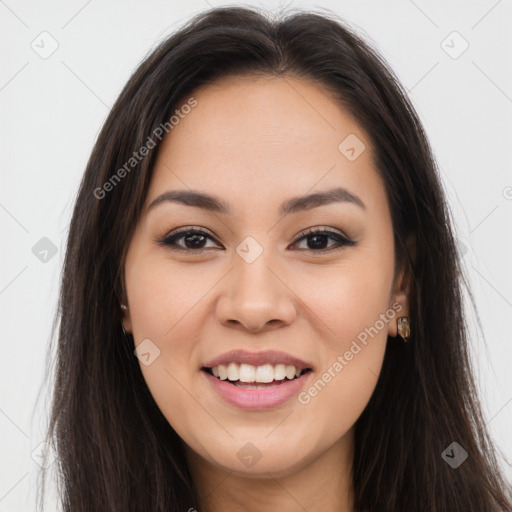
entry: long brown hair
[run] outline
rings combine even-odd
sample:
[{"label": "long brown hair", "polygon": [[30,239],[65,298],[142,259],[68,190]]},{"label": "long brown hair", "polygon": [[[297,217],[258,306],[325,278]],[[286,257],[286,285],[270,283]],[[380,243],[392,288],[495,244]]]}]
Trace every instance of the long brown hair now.
[{"label": "long brown hair", "polygon": [[[382,371],[373,395],[356,424],[353,478],[356,511],[392,512],[419,511],[503,512],[512,510],[510,488],[502,476],[496,453],[485,427],[470,366],[466,320],[463,311],[463,285],[468,287],[457,252],[450,213],[441,187],[437,167],[420,121],[399,81],[375,49],[335,16],[301,11],[273,18],[255,9],[228,7],[202,12],[158,46],[136,69],[113,107],[97,139],[82,179],[71,222],[59,298],[55,377],[48,441],[57,452],[58,489],[65,512],[118,511],[173,512],[200,507],[184,454],[183,443],[158,408],[142,376],[131,336],[124,337],[121,327],[122,278],[125,253],[144,204],[158,147],[123,174],[121,181],[113,178],[160,125],[167,123],[174,110],[200,86],[229,75],[257,74],[298,77],[321,84],[353,115],[373,141],[375,163],[384,183],[392,214],[396,268],[406,261],[413,279],[410,316],[414,331],[407,345],[388,340]],[[468,453],[468,458],[455,470],[440,455],[454,441]],[[405,242],[411,233],[415,239],[414,258]],[[97,193],[109,181],[108,193]]]}]

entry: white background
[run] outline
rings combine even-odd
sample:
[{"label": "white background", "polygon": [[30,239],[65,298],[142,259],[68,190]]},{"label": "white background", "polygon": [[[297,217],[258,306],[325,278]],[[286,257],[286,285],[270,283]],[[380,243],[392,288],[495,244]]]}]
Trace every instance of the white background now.
[{"label": "white background", "polygon": [[[33,510],[38,466],[31,455],[42,439],[48,407],[42,385],[51,324],[54,314],[71,208],[90,152],[106,115],[133,70],[154,46],[191,16],[211,6],[226,5],[210,0],[183,2],[74,0],[66,2],[0,0],[0,39],[1,43],[0,90],[1,147],[0,230],[2,241],[0,276],[1,353],[0,362],[0,512]],[[512,156],[512,66],[510,56],[512,45],[512,4],[509,0],[453,1],[399,0],[385,1],[289,2],[289,6],[332,10],[347,19],[354,28],[372,39],[407,88],[423,122],[438,161],[485,337],[474,328],[474,358],[478,368],[486,419],[491,432],[504,455],[512,461],[512,389],[510,320],[512,311]],[[57,255],[42,263],[31,250],[42,237],[48,237],[57,247]],[[57,50],[44,60],[31,47],[32,42],[40,45],[50,49],[51,37],[58,42]],[[442,41],[456,53],[464,42],[449,34],[456,30],[470,45],[456,60],[446,53]],[[250,5],[277,8],[286,4],[269,1]],[[47,510],[56,509],[49,499]],[[39,35],[46,30],[52,37]]]}]

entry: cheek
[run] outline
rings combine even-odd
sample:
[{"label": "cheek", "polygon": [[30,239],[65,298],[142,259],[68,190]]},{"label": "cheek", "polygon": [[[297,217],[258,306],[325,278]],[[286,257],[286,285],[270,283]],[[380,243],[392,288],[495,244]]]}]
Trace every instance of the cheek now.
[{"label": "cheek", "polygon": [[130,273],[127,272],[127,285],[130,301],[133,327],[135,339],[154,338],[156,342],[163,343],[174,337],[175,332],[180,332],[179,338],[183,340],[183,329],[192,327],[186,320],[189,315],[194,313],[194,309],[198,307],[201,299],[209,289],[215,285],[215,275],[211,275],[206,269],[201,271],[201,276],[198,276],[198,271],[189,267],[184,269],[172,264],[164,257],[155,258],[148,258],[135,265]]},{"label": "cheek", "polygon": [[329,326],[329,330],[323,329],[323,337],[319,341],[322,353],[322,365],[308,387],[298,397],[298,402],[304,406],[304,418],[323,418],[322,421],[314,420],[314,428],[322,429],[322,437],[333,440],[347,432],[354,424],[366,406],[375,388],[382,365],[387,341],[387,322],[381,318],[391,319],[390,314],[386,316],[388,292],[384,280],[377,282],[369,272],[357,272],[354,268],[351,272],[344,273],[337,279],[333,278],[329,285],[320,287],[323,292],[314,297],[315,310],[321,317],[324,324]]},{"label": "cheek", "polygon": [[195,401],[190,398],[191,388],[190,384],[191,372],[200,372],[195,367],[197,345],[196,340],[205,318],[200,317],[204,312],[201,299],[214,285],[218,278],[207,271],[202,272],[199,279],[197,271],[189,267],[186,271],[170,264],[165,257],[152,258],[147,256],[142,260],[142,255],[137,255],[126,267],[126,282],[130,305],[133,334],[136,346],[151,340],[153,349],[157,355],[148,366],[141,359],[140,366],[143,376],[154,399],[172,425],[178,417],[180,422],[193,421],[193,413],[197,413]]},{"label": "cheek", "polygon": [[323,269],[311,277],[310,286],[300,292],[315,313],[312,318],[317,317],[316,325],[322,327],[319,336],[319,346],[323,352],[322,365],[315,379],[299,398],[299,402],[315,411],[314,415],[328,415],[333,421],[325,421],[325,428],[347,431],[358,418],[373,393],[383,362],[388,333],[388,324],[393,318],[394,312],[389,307],[389,293],[392,277],[392,266],[375,258],[364,259],[359,252],[358,258],[328,271]]},{"label": "cheek", "polygon": [[328,350],[341,353],[350,348],[352,340],[357,338],[364,342],[365,332],[369,339],[374,337],[385,341],[387,337],[387,323],[379,319],[389,308],[389,293],[392,277],[392,269],[381,264],[378,260],[361,257],[361,253],[335,267],[321,268],[307,274],[296,283],[295,291],[308,307],[311,324],[321,328],[320,334],[327,345]]},{"label": "cheek", "polygon": [[334,357],[324,369],[298,397],[299,401],[304,409],[302,413],[303,418],[311,419],[312,428],[321,429],[320,438],[334,441],[342,436],[352,428],[368,403],[376,385],[385,350],[385,343],[373,339],[373,344],[366,347],[360,346],[350,360],[342,353],[340,358]]}]

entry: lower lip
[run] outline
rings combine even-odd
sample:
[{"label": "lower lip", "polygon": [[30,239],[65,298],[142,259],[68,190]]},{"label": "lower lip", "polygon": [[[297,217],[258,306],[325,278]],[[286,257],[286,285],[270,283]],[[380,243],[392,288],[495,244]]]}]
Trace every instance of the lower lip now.
[{"label": "lower lip", "polygon": [[286,379],[280,384],[270,387],[263,387],[260,389],[249,389],[241,388],[229,383],[227,380],[221,380],[207,372],[202,370],[201,373],[203,373],[215,390],[224,400],[230,404],[244,409],[253,410],[269,409],[280,405],[299,393],[312,373],[312,371],[307,372],[298,378],[290,380]]}]

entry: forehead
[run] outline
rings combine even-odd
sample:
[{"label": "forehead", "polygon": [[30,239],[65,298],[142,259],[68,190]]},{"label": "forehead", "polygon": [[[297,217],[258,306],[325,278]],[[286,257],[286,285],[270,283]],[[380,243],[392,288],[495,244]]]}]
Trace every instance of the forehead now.
[{"label": "forehead", "polygon": [[340,186],[368,199],[368,203],[385,200],[382,182],[374,166],[371,140],[353,117],[338,104],[321,85],[295,78],[258,76],[254,77],[229,77],[195,90],[191,95],[198,104],[186,114],[180,115],[180,119],[161,143],[147,199],[147,205],[159,194],[173,188],[203,190],[226,198],[236,206],[253,205],[270,206],[270,202],[294,195]]}]

